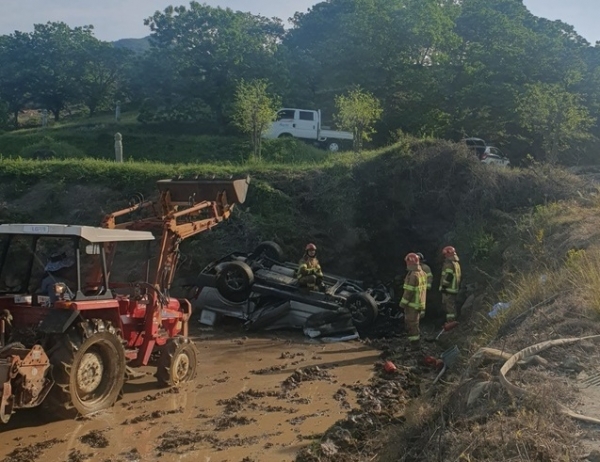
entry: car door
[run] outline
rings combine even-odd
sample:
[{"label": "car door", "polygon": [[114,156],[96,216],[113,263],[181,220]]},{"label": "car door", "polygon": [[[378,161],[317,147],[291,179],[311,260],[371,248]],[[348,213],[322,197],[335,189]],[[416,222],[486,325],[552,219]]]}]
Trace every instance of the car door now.
[{"label": "car door", "polygon": [[507,157],[503,154],[501,150],[495,147],[489,147],[489,157],[491,157],[491,162],[489,163],[495,163],[501,165],[505,165],[509,164],[509,161]]},{"label": "car door", "polygon": [[464,141],[469,149],[473,151],[477,156],[482,161],[482,157],[486,151],[486,143],[483,139],[477,138],[466,138]]},{"label": "car door", "polygon": [[295,136],[300,137],[298,138],[316,139],[317,135],[317,128],[316,111],[307,111],[299,110],[296,111],[295,128]]},{"label": "car door", "polygon": [[277,112],[276,120],[273,125],[277,128],[278,133],[289,133],[294,135],[295,118],[296,110],[292,109],[283,109]]}]

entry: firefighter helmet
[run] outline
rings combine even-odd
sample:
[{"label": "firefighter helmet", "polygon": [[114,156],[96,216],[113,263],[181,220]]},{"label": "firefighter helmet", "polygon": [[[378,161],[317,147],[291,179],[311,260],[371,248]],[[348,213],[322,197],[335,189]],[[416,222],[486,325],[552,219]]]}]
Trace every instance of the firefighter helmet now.
[{"label": "firefighter helmet", "polygon": [[312,251],[310,250],[316,251],[317,249],[316,245],[312,243],[310,243],[306,245],[305,251]]},{"label": "firefighter helmet", "polygon": [[456,255],[456,251],[454,247],[450,246],[446,246],[442,251],[443,255],[448,258],[452,257]]},{"label": "firefighter helmet", "polygon": [[405,262],[409,265],[415,265],[419,264],[419,258],[417,254],[413,253],[408,253],[405,258]]}]

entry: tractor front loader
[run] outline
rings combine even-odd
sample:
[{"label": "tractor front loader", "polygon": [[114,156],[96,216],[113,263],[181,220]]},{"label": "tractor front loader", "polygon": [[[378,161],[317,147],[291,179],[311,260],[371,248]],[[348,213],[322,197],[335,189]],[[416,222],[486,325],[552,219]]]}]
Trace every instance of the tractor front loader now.
[{"label": "tractor front loader", "polygon": [[[14,410],[40,406],[53,415],[68,417],[87,414],[113,406],[121,394],[126,377],[135,374],[134,367],[155,364],[157,381],[163,386],[177,385],[195,378],[198,352],[187,334],[192,305],[188,300],[171,297],[170,291],[179,259],[179,246],[182,241],[210,229],[229,218],[235,205],[245,202],[249,179],[206,180],[178,178],[158,181],[159,199],[152,201],[142,201],[106,216],[100,227],[47,224],[0,224],[0,421],[6,424]],[[123,255],[139,269],[140,277],[132,281],[113,281],[111,277],[121,249],[127,244],[135,247],[143,244],[148,251],[139,255],[126,250]],[[151,253],[152,243],[156,243],[155,253]]]}]

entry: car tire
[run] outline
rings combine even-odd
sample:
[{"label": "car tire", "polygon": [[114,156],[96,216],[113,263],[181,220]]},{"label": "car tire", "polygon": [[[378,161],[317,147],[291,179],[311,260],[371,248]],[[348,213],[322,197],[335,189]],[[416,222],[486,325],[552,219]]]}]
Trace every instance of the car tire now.
[{"label": "car tire", "polygon": [[354,324],[357,328],[364,328],[370,326],[376,319],[378,312],[377,303],[372,296],[365,292],[353,294],[346,300],[345,306],[351,313]]},{"label": "car tire", "polygon": [[254,250],[252,254],[252,258],[258,258],[263,254],[270,259],[277,262],[282,262],[284,258],[284,254],[282,249],[276,242],[270,241],[264,241],[259,244]]},{"label": "car tire", "polygon": [[248,299],[251,292],[254,281],[254,275],[252,269],[244,262],[236,261],[225,264],[216,278],[216,287],[221,296],[232,302],[242,302]]},{"label": "car tire", "polygon": [[340,151],[342,147],[340,141],[336,140],[327,140],[322,143],[323,148],[329,152],[332,153],[336,153]]}]

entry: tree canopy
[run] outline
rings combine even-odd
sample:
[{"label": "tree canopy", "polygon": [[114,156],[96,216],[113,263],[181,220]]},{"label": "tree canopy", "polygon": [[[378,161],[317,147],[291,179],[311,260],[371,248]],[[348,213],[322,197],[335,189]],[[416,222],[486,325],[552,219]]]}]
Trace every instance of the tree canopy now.
[{"label": "tree canopy", "polygon": [[281,20],[193,2],[186,6],[170,6],[144,20],[149,29],[149,49],[137,47],[135,52],[96,39],[91,26],[71,28],[61,22],[36,25],[32,33],[17,32],[0,38],[0,105],[18,125],[18,112],[25,108],[46,108],[58,118],[64,109],[79,106],[93,114],[120,99],[139,106],[142,123],[169,122],[194,124],[198,131],[227,132],[233,129],[236,82],[265,81],[286,107],[321,109],[325,119],[332,121],[340,95],[359,87],[379,101],[384,114],[376,124],[373,143],[386,143],[395,132],[455,139],[474,135],[502,147],[516,163],[527,155],[567,162],[571,148],[581,151],[580,160],[597,161],[600,107],[600,47],[591,45],[568,24],[536,17],[518,0],[326,0],[293,17],[291,27],[286,30]]}]

